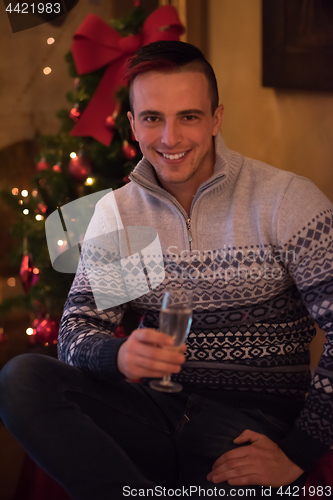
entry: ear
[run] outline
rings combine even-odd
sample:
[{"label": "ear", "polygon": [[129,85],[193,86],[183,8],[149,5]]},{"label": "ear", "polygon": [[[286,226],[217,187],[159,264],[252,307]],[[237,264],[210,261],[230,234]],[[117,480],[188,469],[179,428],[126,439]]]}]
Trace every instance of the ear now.
[{"label": "ear", "polygon": [[134,134],[136,140],[138,141],[135,128],[135,120],[131,112],[129,110],[127,113],[128,120],[129,119],[133,134]]},{"label": "ear", "polygon": [[213,136],[216,136],[220,129],[222,122],[222,118],[224,110],[224,106],[221,104],[220,104],[215,111],[214,116],[214,121]]}]

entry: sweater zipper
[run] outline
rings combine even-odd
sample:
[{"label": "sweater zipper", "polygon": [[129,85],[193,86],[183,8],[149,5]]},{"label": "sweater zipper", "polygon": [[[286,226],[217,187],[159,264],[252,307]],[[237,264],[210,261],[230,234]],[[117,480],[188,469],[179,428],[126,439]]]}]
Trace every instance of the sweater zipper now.
[{"label": "sweater zipper", "polygon": [[191,244],[193,237],[192,239],[191,224],[191,219],[189,218],[187,219],[186,220],[187,230],[188,234],[188,238],[190,249],[191,252]]}]

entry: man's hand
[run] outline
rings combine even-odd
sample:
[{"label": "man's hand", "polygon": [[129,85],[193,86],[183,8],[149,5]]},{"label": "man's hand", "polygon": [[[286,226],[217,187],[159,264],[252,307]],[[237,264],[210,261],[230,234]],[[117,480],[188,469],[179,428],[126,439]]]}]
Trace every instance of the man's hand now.
[{"label": "man's hand", "polygon": [[135,380],[144,377],[153,377],[160,378],[169,373],[177,373],[181,370],[181,366],[185,361],[185,357],[183,353],[187,350],[185,343],[178,347],[174,348],[174,340],[167,334],[151,329],[135,329],[119,349],[117,359],[118,369],[130,380]]},{"label": "man's hand", "polygon": [[218,483],[227,481],[230,485],[257,485],[277,487],[287,485],[296,480],[304,471],[289,459],[279,447],[271,440],[266,436],[250,430],[246,430],[232,442],[239,444],[250,442],[250,445],[243,446],[225,453],[213,464],[212,470],[206,478],[214,483]]}]

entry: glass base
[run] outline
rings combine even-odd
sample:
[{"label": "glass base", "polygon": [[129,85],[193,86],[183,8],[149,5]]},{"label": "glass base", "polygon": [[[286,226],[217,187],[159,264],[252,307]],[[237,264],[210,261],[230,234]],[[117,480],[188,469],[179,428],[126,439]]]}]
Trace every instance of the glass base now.
[{"label": "glass base", "polygon": [[178,392],[182,391],[183,387],[181,384],[174,382],[169,382],[171,381],[164,382],[163,379],[161,380],[153,380],[149,382],[149,386],[154,389],[158,391],[170,393]]}]

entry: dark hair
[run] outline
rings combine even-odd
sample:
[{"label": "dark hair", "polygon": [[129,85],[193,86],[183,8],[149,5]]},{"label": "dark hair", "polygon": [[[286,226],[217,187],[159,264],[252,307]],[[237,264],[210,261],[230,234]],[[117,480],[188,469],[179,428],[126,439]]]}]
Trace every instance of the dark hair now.
[{"label": "dark hair", "polygon": [[217,83],[214,71],[212,67],[198,48],[190,44],[179,41],[158,41],[142,47],[137,51],[136,55],[129,59],[126,73],[126,77],[129,81],[130,108],[133,115],[133,83],[137,75],[153,70],[166,72],[183,71],[198,71],[203,73],[206,77],[208,81],[212,104],[212,116],[218,106],[219,99]]}]

